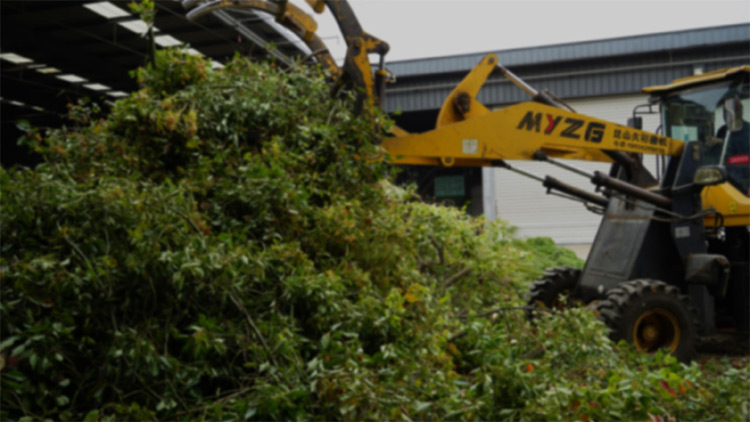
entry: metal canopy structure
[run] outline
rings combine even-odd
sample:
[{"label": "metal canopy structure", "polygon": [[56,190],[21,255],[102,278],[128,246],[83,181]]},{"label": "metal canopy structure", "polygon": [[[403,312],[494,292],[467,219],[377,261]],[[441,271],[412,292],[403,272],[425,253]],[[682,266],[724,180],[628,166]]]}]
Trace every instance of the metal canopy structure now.
[{"label": "metal canopy structure", "polygon": [[[60,126],[68,105],[85,96],[103,105],[138,88],[129,72],[147,62],[150,46],[145,24],[128,7],[129,1],[58,1],[0,1],[0,97],[2,125],[0,155],[4,165],[17,160],[16,140],[20,133],[15,128],[16,122],[23,119],[37,126]],[[187,44],[193,53],[202,55],[219,65],[233,56],[235,52],[259,59],[270,58],[286,63],[309,53],[304,45],[285,33],[285,29],[276,24],[271,16],[249,11],[221,11],[195,22],[188,21],[179,0],[157,0],[154,26],[156,48]]]}]

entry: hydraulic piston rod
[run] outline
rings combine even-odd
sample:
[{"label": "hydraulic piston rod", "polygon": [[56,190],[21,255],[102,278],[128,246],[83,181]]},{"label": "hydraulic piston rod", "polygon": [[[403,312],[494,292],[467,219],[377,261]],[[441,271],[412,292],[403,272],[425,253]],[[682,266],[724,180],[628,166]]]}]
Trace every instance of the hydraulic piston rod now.
[{"label": "hydraulic piston rod", "polygon": [[590,192],[585,191],[574,186],[565,183],[551,176],[546,176],[543,182],[543,186],[547,188],[556,190],[578,198],[584,201],[596,204],[606,208],[609,203],[608,199]]},{"label": "hydraulic piston rod", "polygon": [[592,183],[598,186],[602,186],[625,194],[645,201],[662,208],[668,209],[672,209],[672,200],[669,198],[639,187],[635,185],[613,178],[599,171],[595,171],[594,175],[591,179]]},{"label": "hydraulic piston rod", "polygon": [[498,160],[493,162],[494,166],[504,168],[537,181],[542,182],[542,185],[550,190],[556,190],[590,203],[596,204],[606,208],[609,202],[607,198],[585,191],[574,186],[570,185],[550,176],[546,176],[543,178],[533,174],[513,167],[503,160]]}]

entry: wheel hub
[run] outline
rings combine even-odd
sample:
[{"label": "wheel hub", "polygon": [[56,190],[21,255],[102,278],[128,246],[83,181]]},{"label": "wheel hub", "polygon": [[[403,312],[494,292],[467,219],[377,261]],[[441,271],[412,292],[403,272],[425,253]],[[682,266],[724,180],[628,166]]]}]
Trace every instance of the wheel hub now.
[{"label": "wheel hub", "polygon": [[671,354],[675,351],[680,342],[681,332],[677,319],[672,312],[662,308],[655,308],[644,311],[637,319],[633,327],[633,342],[637,350],[644,352],[652,352],[665,347]]},{"label": "wheel hub", "polygon": [[658,339],[659,335],[659,330],[658,326],[657,326],[653,324],[646,326],[643,330],[643,336],[646,341],[651,342],[652,342]]}]

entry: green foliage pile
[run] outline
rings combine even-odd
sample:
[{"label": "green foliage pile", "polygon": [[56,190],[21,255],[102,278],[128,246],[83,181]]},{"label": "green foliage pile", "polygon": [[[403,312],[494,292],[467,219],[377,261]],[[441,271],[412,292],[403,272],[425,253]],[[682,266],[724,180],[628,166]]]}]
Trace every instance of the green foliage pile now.
[{"label": "green foliage pile", "polygon": [[[535,268],[546,269],[558,266],[578,268],[583,268],[583,262],[571,249],[557,247],[552,239],[548,237],[535,237],[524,239],[513,239],[512,243],[521,249],[533,251],[527,258],[530,264]],[[516,228],[511,228],[510,235],[514,234]]]},{"label": "green foliage pile", "polygon": [[[174,51],[160,52],[154,65],[136,72],[142,89],[116,103],[104,118],[92,107],[71,107],[72,127],[41,133],[31,129],[23,141],[45,158],[36,169],[1,170],[1,370],[3,419],[108,420],[486,419],[491,420],[548,419],[593,420],[667,418],[714,420],[747,419],[748,369],[735,369],[713,378],[703,378],[697,365],[687,367],[664,355],[640,356],[608,342],[605,327],[583,308],[541,318],[529,325],[521,308],[526,283],[554,262],[579,263],[544,240],[518,241],[503,224],[491,225],[455,210],[421,203],[412,192],[388,184],[390,166],[372,158],[383,153],[373,142],[372,119],[352,115],[354,97],[344,93],[333,99],[322,71],[302,67],[283,70],[237,58],[220,71],[210,70],[202,60]],[[388,126],[387,119],[375,112],[376,125]]]}]

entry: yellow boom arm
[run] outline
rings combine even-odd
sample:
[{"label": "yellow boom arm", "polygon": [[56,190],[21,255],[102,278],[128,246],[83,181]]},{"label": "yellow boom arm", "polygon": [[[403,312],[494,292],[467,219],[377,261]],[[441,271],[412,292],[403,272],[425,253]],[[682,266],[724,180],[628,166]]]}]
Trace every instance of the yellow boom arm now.
[{"label": "yellow boom arm", "polygon": [[[481,61],[454,90],[444,103],[439,114],[436,129],[421,134],[409,134],[401,132],[392,137],[384,139],[382,145],[397,164],[439,165],[446,166],[491,166],[496,160],[531,160],[536,151],[544,152],[548,157],[608,162],[613,161],[605,151],[615,151],[667,155],[678,155],[684,146],[682,141],[627,127],[535,101],[525,102],[494,111],[488,109],[476,100],[476,96],[489,75],[497,66],[497,57],[491,53]],[[537,93],[517,79],[510,79],[531,94]],[[500,69],[507,77],[516,78],[505,69]]]},{"label": "yellow boom arm", "polygon": [[531,159],[534,152],[540,150],[550,157],[610,162],[611,158],[602,152],[606,150],[653,154],[676,155],[682,151],[683,142],[670,138],[635,129],[554,107],[534,102],[524,102],[426,132],[384,139],[382,145],[398,164],[422,164],[451,166],[457,163],[466,164],[470,161],[476,161],[476,165],[491,165],[492,160],[518,160]]}]

